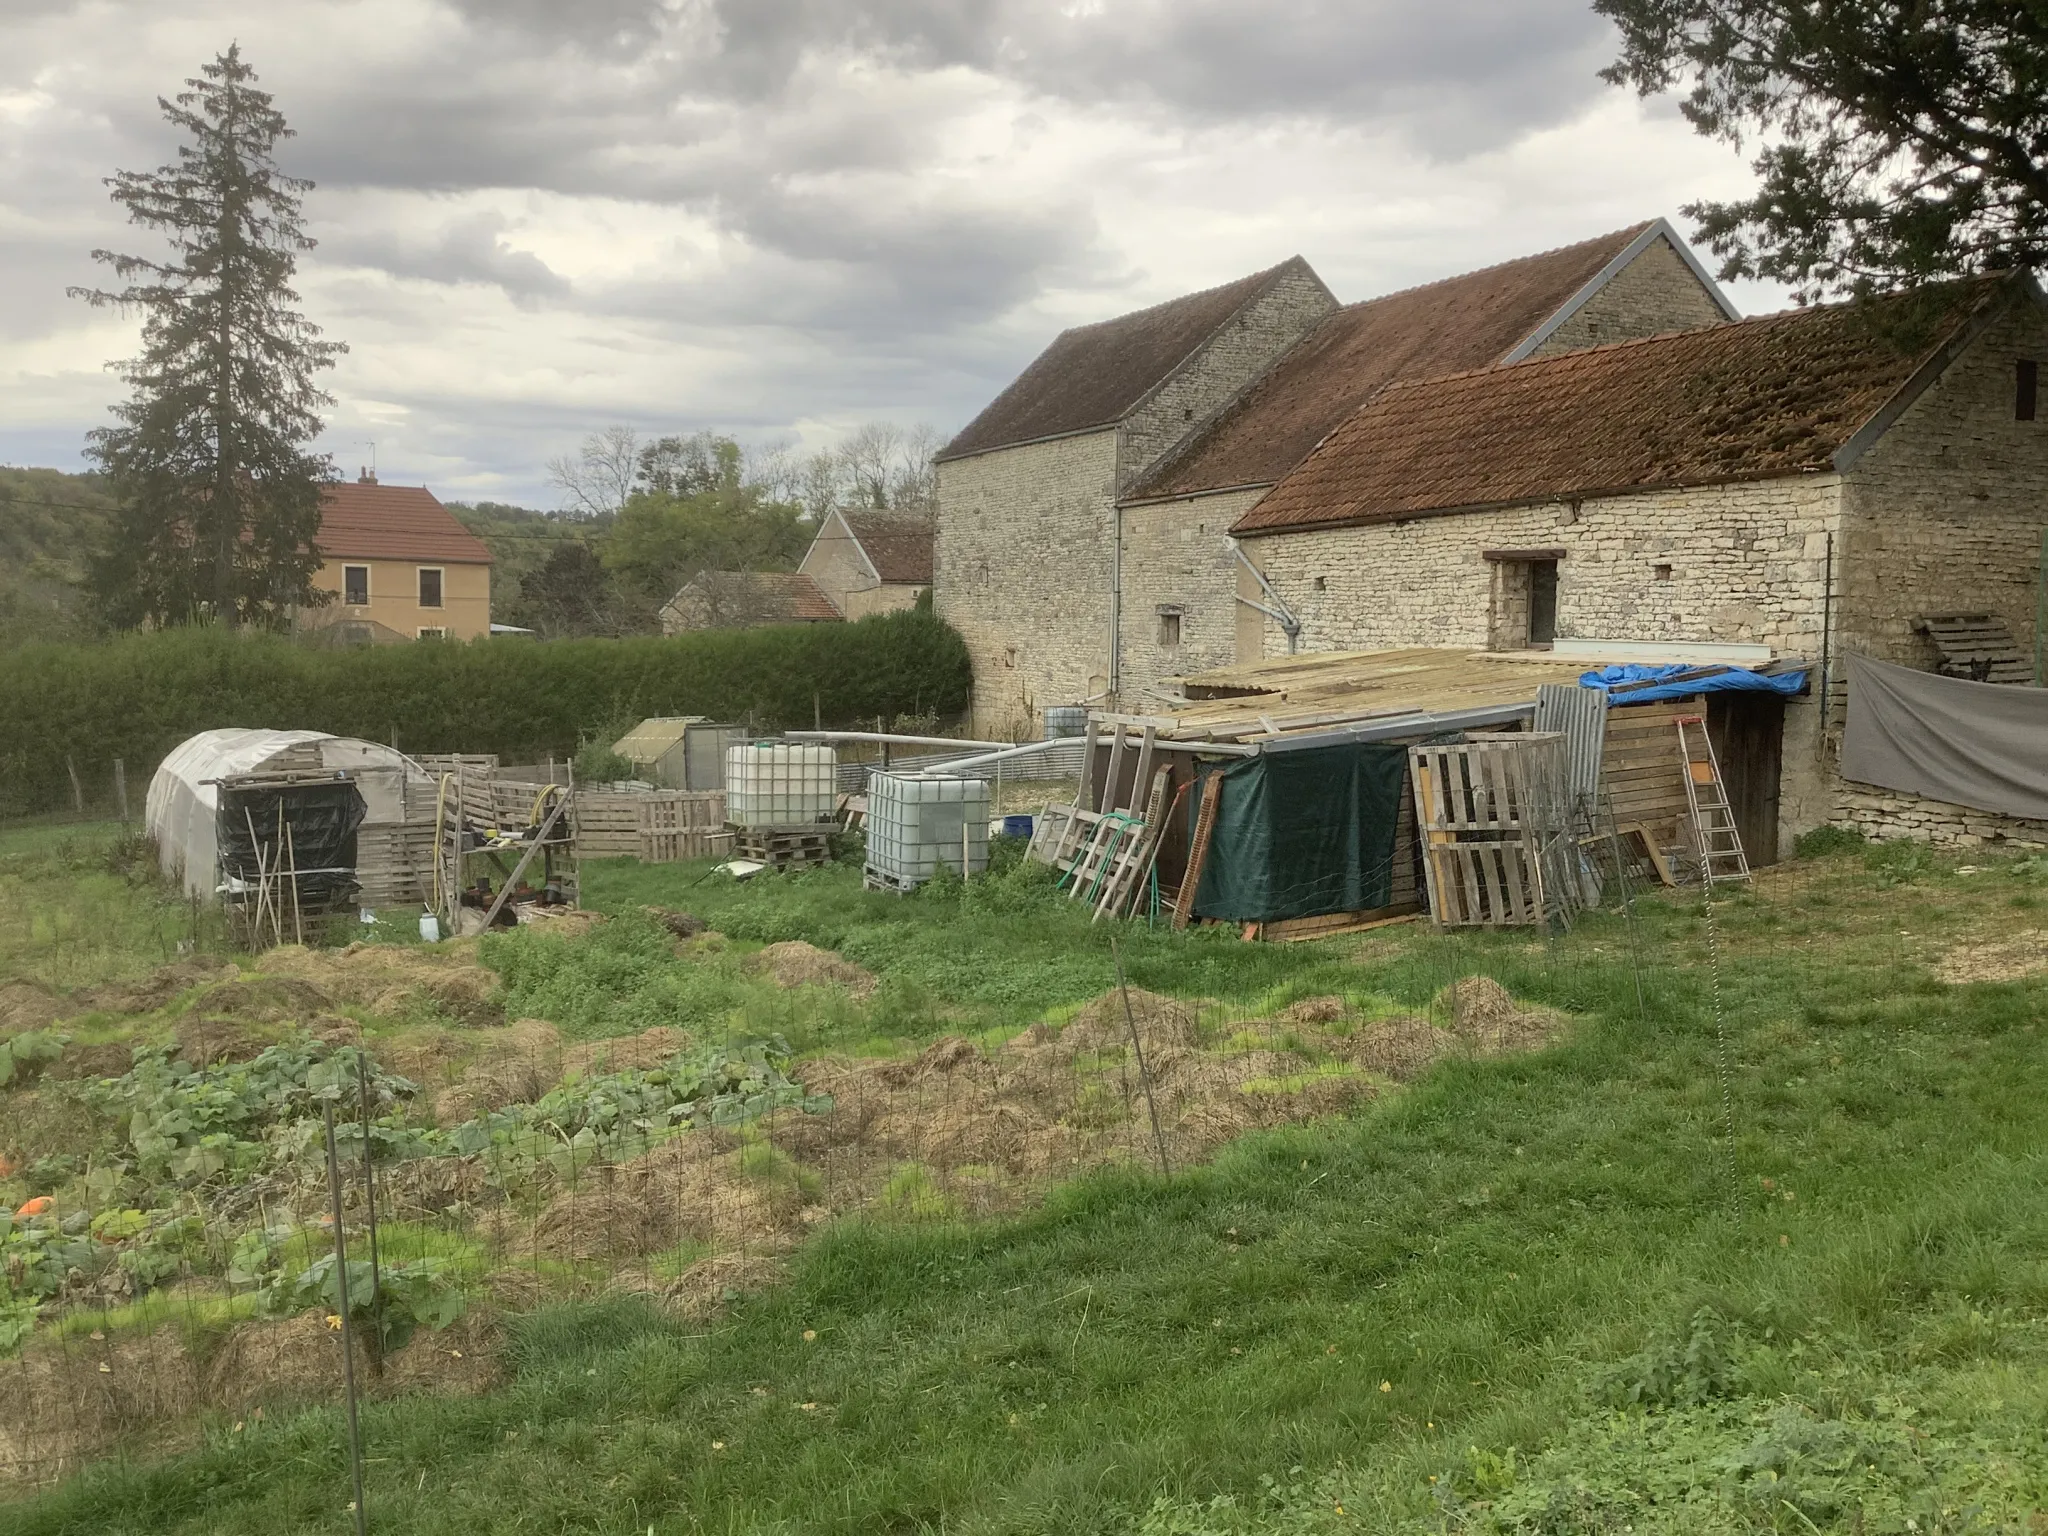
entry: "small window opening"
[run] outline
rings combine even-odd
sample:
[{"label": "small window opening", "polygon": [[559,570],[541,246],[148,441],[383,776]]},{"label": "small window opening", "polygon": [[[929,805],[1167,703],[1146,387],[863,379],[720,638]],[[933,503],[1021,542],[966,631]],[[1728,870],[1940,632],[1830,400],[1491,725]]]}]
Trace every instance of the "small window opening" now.
[{"label": "small window opening", "polygon": [[1017,661],[1017,648],[1013,646],[1006,648],[1004,656],[1004,666],[1008,669],[1014,669]]},{"label": "small window opening", "polygon": [[1193,417],[1193,410],[1191,406],[1183,406],[1182,417],[1184,422],[1191,422]]},{"label": "small window opening", "polygon": [[350,606],[366,606],[369,602],[369,567],[365,565],[349,565],[344,567],[343,579],[344,585],[344,604]]},{"label": "small window opening", "polygon": [[420,567],[418,573],[418,605],[423,608],[439,608],[443,606],[443,571],[438,568]]},{"label": "small window opening", "polygon": [[1313,578],[1312,589],[1319,592],[1326,590],[1326,577],[1320,575]]},{"label": "small window opening", "polygon": [[1661,563],[1654,566],[1654,580],[1661,582],[1667,582],[1671,580],[1673,575],[1673,565],[1666,563]]},{"label": "small window opening", "polygon": [[1177,610],[1163,610],[1158,613],[1158,644],[1163,647],[1176,647],[1180,645],[1182,636],[1182,613]]},{"label": "small window opening", "polygon": [[2032,359],[2019,359],[2016,366],[2015,419],[2021,421],[2033,421],[2037,418],[2038,362]]}]

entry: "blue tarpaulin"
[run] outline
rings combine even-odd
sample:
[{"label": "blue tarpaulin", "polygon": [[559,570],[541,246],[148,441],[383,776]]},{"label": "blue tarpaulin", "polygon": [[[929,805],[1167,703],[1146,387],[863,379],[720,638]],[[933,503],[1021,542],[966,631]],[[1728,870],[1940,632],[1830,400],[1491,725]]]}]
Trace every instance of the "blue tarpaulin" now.
[{"label": "blue tarpaulin", "polygon": [[[1807,673],[1802,670],[1768,675],[1735,667],[1692,677],[1702,669],[1680,663],[1654,665],[1634,664],[1611,665],[1582,673],[1580,685],[1609,692],[1609,706],[1691,697],[1715,692],[1761,691],[1790,697],[1804,690]],[[1617,694],[1614,690],[1625,687],[1626,691]]]}]

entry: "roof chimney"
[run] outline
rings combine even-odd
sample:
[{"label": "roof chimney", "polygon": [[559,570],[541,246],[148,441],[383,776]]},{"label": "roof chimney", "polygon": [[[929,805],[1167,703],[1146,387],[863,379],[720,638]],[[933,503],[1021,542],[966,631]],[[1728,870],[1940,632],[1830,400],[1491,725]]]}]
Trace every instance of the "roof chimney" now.
[{"label": "roof chimney", "polygon": [[359,484],[374,486],[378,484],[377,476],[373,470],[363,466],[359,472]]}]

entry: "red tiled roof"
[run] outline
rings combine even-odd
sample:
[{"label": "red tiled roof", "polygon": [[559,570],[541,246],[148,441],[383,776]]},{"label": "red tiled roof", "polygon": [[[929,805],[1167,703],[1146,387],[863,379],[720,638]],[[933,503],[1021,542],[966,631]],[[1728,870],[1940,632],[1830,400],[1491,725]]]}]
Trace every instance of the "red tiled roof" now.
[{"label": "red tiled roof", "polygon": [[929,523],[883,512],[867,511],[843,511],[840,515],[885,584],[929,585],[933,578],[934,527]]},{"label": "red tiled roof", "polygon": [[1162,497],[1276,483],[1351,412],[1390,383],[1490,366],[1508,355],[1651,226],[1646,223],[1583,242],[1345,307],[1328,316],[1264,378],[1211,425],[1129,494],[1134,497]]},{"label": "red tiled roof", "polygon": [[945,460],[1116,423],[1236,312],[1286,274],[1298,271],[1314,275],[1298,255],[1279,265],[1219,287],[1189,295],[1111,320],[1066,330],[937,456]]},{"label": "red tiled roof", "polygon": [[[707,572],[686,582],[669,604],[677,607],[685,594],[715,584],[724,589],[726,605],[750,623],[811,622],[841,621],[842,615],[812,577],[798,572],[720,572]],[[737,600],[741,581],[750,592],[746,600]]]},{"label": "red tiled roof", "polygon": [[324,488],[318,547],[326,558],[440,561],[461,564],[491,564],[493,559],[487,547],[464,527],[426,488],[342,482]]},{"label": "red tiled roof", "polygon": [[1818,307],[1390,387],[1365,405],[1234,525],[1237,535],[1389,521],[1433,512],[1830,471],[1836,454],[1979,312],[2010,290],[2010,273],[1854,304]]}]

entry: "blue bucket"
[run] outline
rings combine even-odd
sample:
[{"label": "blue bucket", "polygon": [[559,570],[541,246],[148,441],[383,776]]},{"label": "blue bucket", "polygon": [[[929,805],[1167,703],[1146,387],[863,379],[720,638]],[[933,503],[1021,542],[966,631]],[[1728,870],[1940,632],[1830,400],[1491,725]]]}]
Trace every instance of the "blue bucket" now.
[{"label": "blue bucket", "polygon": [[1002,817],[1002,836],[1029,839],[1033,833],[1034,820],[1031,814],[1013,814]]}]

